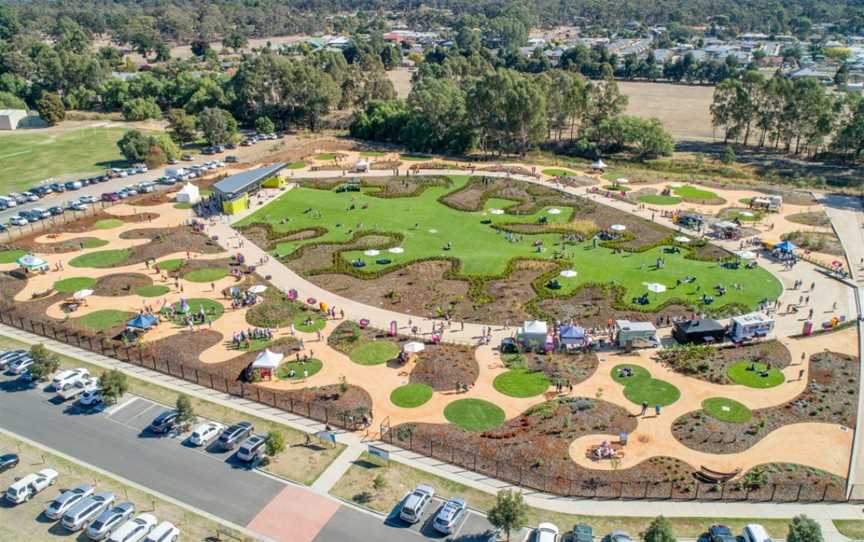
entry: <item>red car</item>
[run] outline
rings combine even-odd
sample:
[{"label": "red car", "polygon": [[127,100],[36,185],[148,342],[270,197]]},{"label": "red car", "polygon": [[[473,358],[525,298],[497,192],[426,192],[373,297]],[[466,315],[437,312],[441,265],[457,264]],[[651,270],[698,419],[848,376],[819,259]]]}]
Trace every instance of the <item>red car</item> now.
[{"label": "red car", "polygon": [[115,202],[120,200],[120,199],[119,195],[115,192],[105,192],[107,193],[103,193],[101,197],[102,201],[109,202]]}]

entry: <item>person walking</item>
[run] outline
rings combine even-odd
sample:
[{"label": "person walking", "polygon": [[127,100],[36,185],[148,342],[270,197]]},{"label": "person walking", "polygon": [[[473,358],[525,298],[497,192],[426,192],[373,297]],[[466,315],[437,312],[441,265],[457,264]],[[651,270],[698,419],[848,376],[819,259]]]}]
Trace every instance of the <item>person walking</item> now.
[{"label": "person walking", "polygon": [[642,407],[641,411],[640,416],[643,417],[646,415],[648,409],[648,405],[647,401],[643,401],[642,403]]},{"label": "person walking", "polygon": [[655,416],[658,418],[661,412],[661,405],[657,404],[656,404],[654,408],[655,410]]}]

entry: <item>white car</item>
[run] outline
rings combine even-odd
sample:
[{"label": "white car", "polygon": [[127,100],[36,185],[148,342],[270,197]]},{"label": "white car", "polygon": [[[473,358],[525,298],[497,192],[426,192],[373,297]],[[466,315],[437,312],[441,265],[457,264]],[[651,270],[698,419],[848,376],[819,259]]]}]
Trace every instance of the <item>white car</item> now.
[{"label": "white car", "polygon": [[80,405],[88,407],[100,404],[104,401],[102,395],[101,390],[98,386],[87,389],[80,395],[79,402]]},{"label": "white car", "polygon": [[79,503],[84,499],[92,495],[94,491],[94,486],[87,484],[82,484],[70,490],[62,492],[49,503],[45,510],[45,515],[52,520],[58,520],[68,511]]},{"label": "white car", "polygon": [[175,542],[179,538],[180,532],[176,526],[167,521],[163,521],[145,538],[144,542]]},{"label": "white car", "polygon": [[417,523],[421,518],[425,509],[434,496],[434,489],[427,485],[418,485],[415,489],[405,500],[400,511],[400,518],[409,523]]},{"label": "white car", "polygon": [[84,195],[79,198],[79,202],[86,204],[93,204],[97,202],[97,200],[95,196],[89,195]]},{"label": "white car", "polygon": [[21,216],[16,216],[18,215],[11,217],[9,221],[9,224],[13,226],[23,226],[27,224],[28,224],[28,220]]},{"label": "white car", "polygon": [[56,470],[48,468],[35,473],[30,474],[19,479],[8,488],[5,494],[6,500],[13,504],[19,504],[27,501],[35,495],[56,483],[58,475]]},{"label": "white car", "polygon": [[204,422],[195,427],[189,438],[190,443],[196,446],[207,446],[225,429],[224,425],[214,422]]},{"label": "white car", "polygon": [[157,518],[151,514],[145,513],[125,523],[112,533],[108,540],[111,542],[138,542],[154,530],[158,522]]},{"label": "white car", "polygon": [[551,523],[545,522],[547,523],[540,523],[535,532],[534,540],[537,542],[556,542],[557,538],[559,534],[559,530],[557,526]]},{"label": "white car", "polygon": [[9,365],[9,372],[16,375],[20,375],[26,370],[33,365],[33,361],[31,357],[26,356],[16,360]]},{"label": "white car", "polygon": [[52,380],[52,386],[55,391],[60,391],[68,387],[73,385],[84,377],[90,376],[89,370],[85,368],[76,368],[62,371],[56,374]]}]

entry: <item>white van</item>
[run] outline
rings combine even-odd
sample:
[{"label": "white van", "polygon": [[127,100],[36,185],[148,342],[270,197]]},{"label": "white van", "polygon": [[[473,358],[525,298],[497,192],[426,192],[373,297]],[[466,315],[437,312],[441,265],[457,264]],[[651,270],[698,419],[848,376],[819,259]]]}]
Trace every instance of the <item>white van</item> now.
[{"label": "white van", "polygon": [[743,529],[742,536],[745,542],[772,542],[772,540],[763,526],[758,524],[748,524]]},{"label": "white van", "polygon": [[13,199],[9,197],[4,196],[0,196],[0,202],[2,202],[8,208],[16,207],[17,206],[17,202]]}]

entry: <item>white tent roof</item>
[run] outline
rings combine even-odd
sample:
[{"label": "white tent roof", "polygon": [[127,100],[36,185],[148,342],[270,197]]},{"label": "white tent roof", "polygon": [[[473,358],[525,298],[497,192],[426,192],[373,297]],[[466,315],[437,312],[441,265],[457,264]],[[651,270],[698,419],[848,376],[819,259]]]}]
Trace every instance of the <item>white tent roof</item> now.
[{"label": "white tent roof", "polygon": [[192,196],[199,196],[200,192],[197,186],[191,183],[186,183],[183,187],[178,193],[178,195],[180,194]]},{"label": "white tent roof", "polygon": [[47,265],[47,261],[37,256],[31,254],[27,254],[17,259],[18,264],[24,267],[31,268],[36,268],[41,267]]},{"label": "white tent roof", "polygon": [[266,349],[260,353],[251,366],[254,369],[258,368],[267,369],[277,369],[285,354],[271,352],[269,349]]},{"label": "white tent roof", "polygon": [[542,334],[544,335],[548,333],[548,329],[547,325],[545,321],[537,320],[532,321],[526,321],[523,323],[522,330],[522,334]]},{"label": "white tent roof", "polygon": [[594,162],[593,161],[592,167],[596,169],[601,169],[606,167],[606,164],[601,160],[603,159],[599,159]]}]

